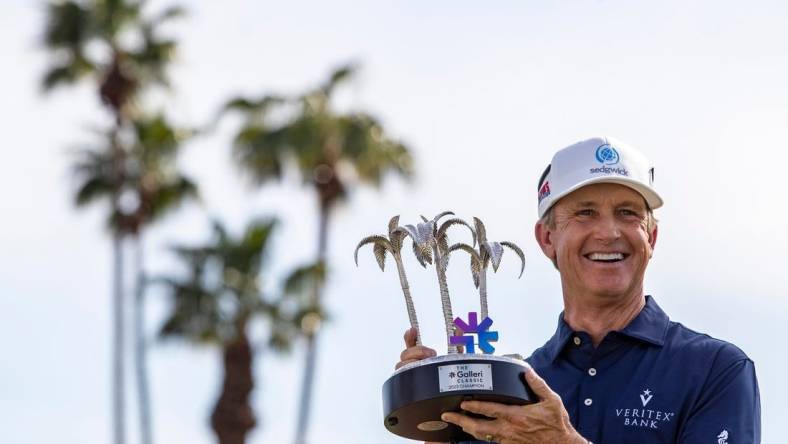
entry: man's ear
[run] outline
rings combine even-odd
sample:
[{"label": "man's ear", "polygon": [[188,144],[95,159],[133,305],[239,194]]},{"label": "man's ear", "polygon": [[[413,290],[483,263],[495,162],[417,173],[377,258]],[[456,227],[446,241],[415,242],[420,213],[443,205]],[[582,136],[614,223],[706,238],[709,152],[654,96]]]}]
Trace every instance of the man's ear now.
[{"label": "man's ear", "polygon": [[543,252],[552,262],[556,263],[556,253],[552,238],[552,231],[541,221],[536,223],[534,230],[536,240]]},{"label": "man's ear", "polygon": [[649,234],[649,243],[651,247],[651,256],[653,256],[653,252],[655,247],[658,235],[658,225],[655,224],[652,230]]}]

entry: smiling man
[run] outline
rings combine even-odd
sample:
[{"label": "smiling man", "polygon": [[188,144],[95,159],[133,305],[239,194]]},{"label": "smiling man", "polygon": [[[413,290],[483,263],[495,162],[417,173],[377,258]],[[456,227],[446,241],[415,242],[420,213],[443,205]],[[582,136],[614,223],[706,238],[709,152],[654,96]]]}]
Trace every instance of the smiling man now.
[{"label": "smiling man", "polygon": [[[539,218],[534,231],[542,250],[560,273],[564,305],[555,334],[527,359],[533,368],[526,372],[526,379],[541,401],[524,407],[472,401],[463,402],[462,410],[485,415],[492,420],[476,419],[461,413],[445,413],[442,420],[456,424],[480,440],[508,444],[537,443],[658,444],[751,444],[760,443],[760,400],[753,362],[736,346],[694,331],[670,319],[651,296],[644,295],[643,279],[658,237],[657,221],[652,211],[664,203],[653,187],[654,170],[640,151],[611,138],[592,138],[557,151],[538,184]],[[398,365],[436,355],[433,349],[415,345],[415,329],[405,333],[406,348]]]}]

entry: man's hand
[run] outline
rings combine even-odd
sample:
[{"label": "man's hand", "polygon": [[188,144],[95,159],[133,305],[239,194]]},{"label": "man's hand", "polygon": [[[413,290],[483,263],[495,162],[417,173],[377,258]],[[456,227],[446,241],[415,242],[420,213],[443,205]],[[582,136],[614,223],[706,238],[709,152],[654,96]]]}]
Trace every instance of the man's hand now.
[{"label": "man's hand", "polygon": [[397,369],[409,363],[436,356],[437,354],[435,350],[425,346],[416,346],[416,340],[418,332],[415,328],[411,328],[405,332],[404,337],[406,348],[401,354],[400,358],[400,362],[397,363],[395,367]]},{"label": "man's hand", "polygon": [[464,401],[460,407],[467,411],[483,415],[493,419],[475,419],[460,413],[444,413],[441,418],[460,427],[466,432],[483,441],[492,441],[502,444],[528,444],[533,443],[584,444],[588,442],[574,430],[559,395],[552,391],[542,378],[529,368],[525,375],[529,385],[540,399],[539,403],[523,406],[515,406],[489,402],[473,401]]}]

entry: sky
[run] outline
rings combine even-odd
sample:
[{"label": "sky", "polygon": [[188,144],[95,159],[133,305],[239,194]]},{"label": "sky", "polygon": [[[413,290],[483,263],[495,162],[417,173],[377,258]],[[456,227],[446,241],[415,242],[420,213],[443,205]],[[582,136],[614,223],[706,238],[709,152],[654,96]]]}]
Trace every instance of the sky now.
[{"label": "sky", "polygon": [[[462,218],[482,217],[491,238],[516,242],[526,251],[527,265],[522,280],[514,256],[505,256],[500,270],[489,276],[490,313],[501,336],[496,352],[528,354],[551,336],[562,307],[558,275],[533,241],[537,180],[555,150],[594,135],[612,135],[642,149],[656,165],[656,185],[666,204],[656,212],[660,222],[658,243],[646,277],[646,288],[673,320],[740,346],[755,362],[761,389],[764,443],[779,442],[780,419],[788,416],[781,327],[788,319],[786,260],[788,245],[785,170],[788,160],[788,7],[782,2],[503,1],[490,6],[468,1],[275,2],[230,0],[219,2],[184,2],[190,15],[167,31],[179,39],[180,51],[171,73],[173,92],[158,98],[172,118],[191,126],[211,122],[221,104],[234,94],[295,93],[319,83],[333,67],[352,60],[362,67],[355,84],[340,93],[338,108],[368,110],[382,121],[389,133],[411,147],[418,176],[408,184],[391,177],[380,190],[360,189],[334,215],[330,229],[329,254],[332,270],[325,296],[331,318],[321,335],[310,442],[403,442],[383,429],[380,389],[398,359],[408,319],[393,266],[381,274],[370,251],[361,251],[358,268],[351,257],[356,243],[367,234],[383,232],[390,217],[399,213],[404,223],[452,209]],[[92,90],[85,86],[42,95],[38,84],[48,60],[39,43],[44,17],[43,3],[13,0],[0,4],[0,54],[4,168],[0,180],[0,337],[5,356],[0,365],[0,408],[5,442],[106,443],[111,437],[110,370],[110,247],[100,207],[77,212],[71,203],[75,184],[69,170],[73,148],[90,141],[90,130],[107,122]],[[251,217],[276,216],[281,223],[265,278],[272,290],[287,270],[309,261],[315,253],[316,219],[313,196],[293,178],[258,190],[236,169],[230,159],[230,139],[239,122],[231,117],[185,147],[180,167],[200,182],[202,201],[172,215],[144,239],[148,269],[164,273],[177,269],[166,245],[203,241],[209,234],[209,217],[220,218],[237,232]],[[146,309],[156,442],[214,443],[207,419],[219,388],[221,372],[219,351],[155,338],[168,305],[165,293],[152,291]],[[299,346],[287,357],[260,352],[255,364],[256,388],[252,399],[260,422],[248,443],[293,440],[303,352]],[[405,258],[425,343],[440,350],[442,322],[435,276]],[[463,261],[453,261],[448,276],[456,314],[476,310],[475,293]],[[137,443],[136,402],[129,384],[128,429]],[[171,3],[152,1],[154,9]]]}]

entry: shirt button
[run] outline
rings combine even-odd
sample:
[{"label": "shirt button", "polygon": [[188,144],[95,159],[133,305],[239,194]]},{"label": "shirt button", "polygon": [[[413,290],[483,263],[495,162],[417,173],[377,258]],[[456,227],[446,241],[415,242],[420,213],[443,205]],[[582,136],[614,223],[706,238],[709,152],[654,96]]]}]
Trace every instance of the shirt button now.
[{"label": "shirt button", "polygon": [[589,368],[588,370],[588,374],[591,376],[595,376],[597,373],[596,369],[594,368]]},{"label": "shirt button", "polygon": [[586,398],[588,399],[585,399],[584,403],[586,406],[590,406],[593,402],[591,398]]},{"label": "shirt button", "polygon": [[578,336],[574,337],[574,341],[573,339],[575,345],[579,346],[581,344],[581,340]]}]

